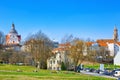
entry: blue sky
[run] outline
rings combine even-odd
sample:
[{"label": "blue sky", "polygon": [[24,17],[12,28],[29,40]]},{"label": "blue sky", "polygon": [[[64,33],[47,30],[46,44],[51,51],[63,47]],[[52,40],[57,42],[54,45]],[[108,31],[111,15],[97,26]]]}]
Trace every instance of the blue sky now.
[{"label": "blue sky", "polygon": [[0,0],[0,30],[7,34],[11,28],[11,23],[12,25],[13,21],[19,34],[21,34],[23,40],[24,39],[31,33],[34,33],[40,30],[46,34],[52,39],[59,41],[67,34],[72,34],[75,36],[85,39],[90,38],[96,40],[96,39],[111,38],[113,37],[113,30],[116,23],[120,35],[120,1],[118,0]]}]

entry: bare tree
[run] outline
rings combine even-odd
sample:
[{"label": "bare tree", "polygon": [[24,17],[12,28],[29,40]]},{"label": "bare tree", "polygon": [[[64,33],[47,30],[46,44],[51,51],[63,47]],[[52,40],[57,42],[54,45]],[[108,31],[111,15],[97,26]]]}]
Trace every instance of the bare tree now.
[{"label": "bare tree", "polygon": [[5,40],[5,38],[4,33],[0,31],[0,44],[4,44]]},{"label": "bare tree", "polygon": [[9,63],[9,59],[11,56],[13,52],[12,50],[5,50],[7,51],[2,51],[0,54],[0,61],[3,63]]},{"label": "bare tree", "polygon": [[84,41],[80,40],[78,42],[77,40],[73,46],[71,46],[70,51],[70,56],[73,60],[76,67],[79,63],[80,65],[84,60],[84,54],[83,56],[84,48],[85,48],[84,45]]},{"label": "bare tree", "polygon": [[92,50],[90,49],[86,52],[88,52],[86,56],[84,57],[86,57],[86,61],[93,63],[94,66],[94,63],[98,62],[96,61],[97,55],[97,51],[96,50]]},{"label": "bare tree", "polygon": [[66,35],[62,38],[61,43],[68,43],[72,42],[74,38],[72,34],[70,35]]},{"label": "bare tree", "polygon": [[5,37],[3,32],[0,31],[0,50],[1,54],[3,50],[3,45],[5,41]]},{"label": "bare tree", "polygon": [[111,63],[113,59],[114,56],[110,56],[110,51],[105,47],[100,47],[99,52],[98,50],[98,55],[100,59],[99,63],[100,62],[101,63]]},{"label": "bare tree", "polygon": [[25,43],[25,44],[28,48],[29,51],[28,51],[32,56],[32,58],[35,64],[33,65],[37,65],[38,68],[46,68],[47,62],[48,57],[50,57],[52,52],[52,48],[53,44],[52,46],[52,41],[43,33],[40,31],[35,34],[31,35],[32,36],[28,39],[27,40]]}]

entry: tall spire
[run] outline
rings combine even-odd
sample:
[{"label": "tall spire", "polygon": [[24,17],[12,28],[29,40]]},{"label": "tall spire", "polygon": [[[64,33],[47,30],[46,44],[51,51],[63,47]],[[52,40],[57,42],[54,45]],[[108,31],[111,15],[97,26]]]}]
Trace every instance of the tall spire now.
[{"label": "tall spire", "polygon": [[114,31],[113,38],[116,43],[119,39],[118,38],[118,30],[115,24]]},{"label": "tall spire", "polygon": [[12,29],[15,29],[15,26],[13,22],[12,25]]},{"label": "tall spire", "polygon": [[14,23],[12,23],[12,27],[11,28],[10,33],[14,34],[18,34],[16,30],[15,31],[15,27]]}]

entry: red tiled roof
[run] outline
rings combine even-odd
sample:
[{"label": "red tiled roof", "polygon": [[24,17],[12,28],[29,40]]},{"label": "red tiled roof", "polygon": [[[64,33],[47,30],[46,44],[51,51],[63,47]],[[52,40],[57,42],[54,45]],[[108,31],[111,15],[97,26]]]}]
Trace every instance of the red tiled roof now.
[{"label": "red tiled roof", "polygon": [[65,51],[67,49],[63,48],[56,48],[52,50],[53,53],[58,52]]},{"label": "red tiled roof", "polygon": [[65,43],[67,44],[59,44],[59,47],[58,48],[54,48],[52,51],[53,53],[57,51],[63,51],[68,50],[69,46],[71,46],[70,43]]},{"label": "red tiled roof", "polygon": [[116,45],[117,43],[120,47],[120,42],[116,42]]},{"label": "red tiled roof", "polygon": [[87,47],[88,46],[90,46],[95,43],[93,42],[86,42]]},{"label": "red tiled roof", "polygon": [[64,46],[62,47],[69,46],[70,46],[70,43],[65,43],[67,44],[59,44],[59,46]]},{"label": "red tiled roof", "polygon": [[100,43],[103,42],[101,43],[105,42],[106,44],[106,42],[110,43],[114,43],[114,40],[112,39],[102,39],[98,40],[95,42]]},{"label": "red tiled roof", "polygon": [[99,42],[98,44],[100,45],[98,46],[107,47],[107,43],[103,42]]},{"label": "red tiled roof", "polygon": [[107,47],[107,43],[112,43],[116,42],[112,39],[100,39],[96,41],[99,45],[100,46]]},{"label": "red tiled roof", "polygon": [[[99,46],[107,47],[107,42],[105,41],[100,41],[102,40],[98,41],[95,41],[97,42]],[[86,42],[86,45],[89,46],[90,46],[95,43],[95,42]]]}]

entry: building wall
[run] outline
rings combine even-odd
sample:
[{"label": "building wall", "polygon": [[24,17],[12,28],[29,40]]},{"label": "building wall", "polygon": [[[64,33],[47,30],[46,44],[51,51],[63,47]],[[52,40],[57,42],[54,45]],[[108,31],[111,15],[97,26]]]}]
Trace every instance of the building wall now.
[{"label": "building wall", "polygon": [[47,69],[54,70],[61,70],[61,57],[60,53],[57,53],[49,59],[47,61]]},{"label": "building wall", "polygon": [[64,63],[68,69],[72,67],[72,63],[73,63],[72,59],[68,56],[67,57],[67,53],[64,51],[60,51],[62,52],[56,52],[54,56],[50,57],[47,61],[47,69],[54,70],[61,70],[61,63],[64,62]]},{"label": "building wall", "polygon": [[108,43],[108,49],[110,52],[110,56],[115,56],[117,53],[119,48],[118,45],[117,45],[113,43]]},{"label": "building wall", "polygon": [[16,34],[9,34],[7,35],[6,36],[6,45],[7,45],[20,44],[20,40],[21,36]]},{"label": "building wall", "polygon": [[119,51],[117,53],[114,58],[114,65],[120,65],[120,48],[119,46]]},{"label": "building wall", "polygon": [[21,39],[21,35],[18,35],[18,33],[15,28],[15,26],[16,25],[12,24],[11,29],[7,35],[6,36],[6,45],[11,45],[20,44]]},{"label": "building wall", "polygon": [[21,42],[21,35],[18,35],[17,31],[15,29],[15,25],[13,23],[10,31],[6,36],[6,41],[5,48],[7,49],[11,49],[16,51],[20,51],[21,49],[20,40]]},{"label": "building wall", "polygon": [[108,44],[108,49],[110,52],[110,56],[114,56],[114,52],[115,48],[114,50],[114,44],[112,43],[110,44]]}]

